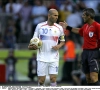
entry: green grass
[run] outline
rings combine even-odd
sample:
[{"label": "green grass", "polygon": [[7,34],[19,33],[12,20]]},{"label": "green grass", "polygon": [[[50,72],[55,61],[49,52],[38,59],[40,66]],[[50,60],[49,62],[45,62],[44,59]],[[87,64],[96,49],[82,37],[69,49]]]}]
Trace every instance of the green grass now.
[{"label": "green grass", "polygon": [[[36,51],[30,50],[15,50],[15,57],[27,57],[25,58],[30,57],[31,57],[32,53],[35,52],[36,54]],[[9,51],[7,50],[0,50],[0,58],[6,58],[7,56]]]},{"label": "green grass", "polygon": [[27,75],[28,73],[28,59],[24,59],[23,61],[23,59],[19,59],[16,65],[16,70],[20,73],[24,75]]}]

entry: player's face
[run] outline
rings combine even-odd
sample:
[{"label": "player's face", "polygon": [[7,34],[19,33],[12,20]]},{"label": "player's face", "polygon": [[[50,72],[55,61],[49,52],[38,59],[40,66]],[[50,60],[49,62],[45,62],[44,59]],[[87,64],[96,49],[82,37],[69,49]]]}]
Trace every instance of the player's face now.
[{"label": "player's face", "polygon": [[83,12],[82,17],[85,23],[88,22],[89,19],[89,15],[88,17],[85,12]]},{"label": "player's face", "polygon": [[51,14],[50,21],[54,23],[57,22],[58,16],[58,12],[54,12]]}]

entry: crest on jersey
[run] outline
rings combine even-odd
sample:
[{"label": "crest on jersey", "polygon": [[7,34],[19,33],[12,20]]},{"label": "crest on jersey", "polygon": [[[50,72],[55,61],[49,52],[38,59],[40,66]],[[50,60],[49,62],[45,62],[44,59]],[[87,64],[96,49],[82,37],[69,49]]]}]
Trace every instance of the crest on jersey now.
[{"label": "crest on jersey", "polygon": [[89,37],[93,37],[94,32],[89,32]]}]

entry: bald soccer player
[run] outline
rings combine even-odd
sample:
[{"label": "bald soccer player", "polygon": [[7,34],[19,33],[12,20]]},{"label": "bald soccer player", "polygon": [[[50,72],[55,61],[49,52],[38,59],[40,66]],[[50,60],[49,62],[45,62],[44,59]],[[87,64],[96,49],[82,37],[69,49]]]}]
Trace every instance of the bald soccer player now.
[{"label": "bald soccer player", "polygon": [[[58,11],[55,9],[50,9],[48,13],[48,20],[44,22],[39,23],[36,28],[34,33],[33,37],[37,37],[41,39],[43,43],[42,47],[40,49],[36,49],[38,48],[34,45],[29,44],[28,48],[32,50],[37,50],[37,68],[38,82],[38,86],[44,86],[45,79],[46,77],[46,73],[48,69],[48,73],[50,77],[50,86],[57,86],[57,81],[56,83],[58,71],[59,65],[59,50],[65,43],[64,34],[62,26],[61,26],[58,24],[56,22],[58,18]],[[60,42],[58,45],[58,40],[60,40]]]}]

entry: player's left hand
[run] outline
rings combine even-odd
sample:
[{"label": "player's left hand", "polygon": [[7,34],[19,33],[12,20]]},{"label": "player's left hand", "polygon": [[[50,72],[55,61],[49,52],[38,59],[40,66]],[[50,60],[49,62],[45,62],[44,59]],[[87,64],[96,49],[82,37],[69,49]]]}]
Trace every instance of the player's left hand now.
[{"label": "player's left hand", "polygon": [[59,45],[55,45],[57,46],[52,46],[52,49],[56,50],[60,50],[58,49],[60,48]]}]

